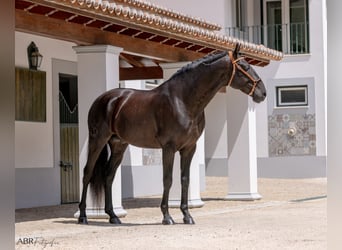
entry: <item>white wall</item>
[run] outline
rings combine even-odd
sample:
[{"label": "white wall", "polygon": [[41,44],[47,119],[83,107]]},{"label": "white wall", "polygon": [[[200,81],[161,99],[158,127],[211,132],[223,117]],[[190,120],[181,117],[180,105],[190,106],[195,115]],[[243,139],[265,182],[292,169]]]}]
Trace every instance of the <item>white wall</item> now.
[{"label": "white wall", "polygon": [[[231,10],[232,10],[229,6],[230,0],[219,0],[207,1],[189,0],[183,1],[185,0],[171,0],[173,1],[165,0],[150,0],[148,1],[158,5],[162,7],[165,7],[178,12],[189,15],[193,17],[201,18],[209,22],[219,24],[223,28],[230,25],[231,18],[232,14]],[[221,31],[224,32],[224,29]]]},{"label": "white wall", "polygon": [[327,222],[328,226],[327,241],[327,249],[332,250],[339,250],[341,246],[342,216],[341,212],[342,208],[342,201],[341,197],[342,183],[341,152],[342,130],[342,117],[340,113],[340,108],[342,105],[341,91],[342,93],[340,59],[342,55],[342,49],[341,44],[342,40],[341,25],[341,16],[342,2],[339,0],[329,0],[325,1],[327,5],[327,21],[328,25],[327,29],[328,33],[328,75],[327,79],[328,81],[327,92],[328,98],[327,102],[328,108],[327,120],[328,124],[328,143],[327,147],[328,178],[328,182],[327,187],[328,191],[327,208]]},{"label": "white wall", "polygon": [[[271,83],[279,79],[313,78],[314,78],[315,98],[314,96],[316,120],[316,152],[317,156],[326,156],[326,150],[326,93],[325,89],[326,77],[326,73],[324,69],[324,63],[326,60],[326,48],[324,40],[325,29],[323,25],[326,17],[324,13],[325,7],[321,1],[309,1],[310,49],[310,54],[306,55],[285,55],[284,59],[280,62],[272,62],[264,68],[256,67],[255,68],[263,80],[267,85],[268,99],[275,95],[270,92],[275,91],[274,88],[270,88]],[[267,104],[265,101],[264,103],[257,105],[257,129],[258,157],[268,157],[268,119]]]},{"label": "white wall", "polygon": [[34,41],[43,57],[42,65],[39,70],[46,71],[46,122],[41,123],[35,122],[31,122],[15,121],[15,164],[16,168],[49,168],[54,167],[53,140],[53,127],[52,82],[52,64],[51,59],[56,58],[71,61],[76,61],[76,55],[72,48],[75,44],[58,40],[36,36],[20,32],[15,32],[15,63],[16,67],[23,67],[28,68],[27,51],[27,47],[31,41]]}]

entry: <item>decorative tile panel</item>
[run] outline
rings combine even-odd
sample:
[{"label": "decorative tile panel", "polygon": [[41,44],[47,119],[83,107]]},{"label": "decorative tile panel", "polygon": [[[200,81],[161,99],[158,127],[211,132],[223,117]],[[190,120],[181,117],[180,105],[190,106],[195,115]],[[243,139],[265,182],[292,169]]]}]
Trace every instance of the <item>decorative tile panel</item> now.
[{"label": "decorative tile panel", "polygon": [[269,157],[283,156],[304,155],[316,155],[316,139],[315,114],[276,114],[268,117],[269,147]]}]

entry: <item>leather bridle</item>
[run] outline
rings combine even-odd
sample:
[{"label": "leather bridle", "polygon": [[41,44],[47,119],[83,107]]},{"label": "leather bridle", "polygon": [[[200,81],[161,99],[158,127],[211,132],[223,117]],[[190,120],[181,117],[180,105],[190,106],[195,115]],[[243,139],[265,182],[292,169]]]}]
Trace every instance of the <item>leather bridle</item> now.
[{"label": "leather bridle", "polygon": [[253,86],[252,86],[251,90],[248,95],[251,96],[253,95],[257,85],[261,80],[259,77],[259,79],[255,79],[246,71],[238,64],[236,63],[240,60],[244,59],[244,57],[240,57],[236,59],[234,59],[232,50],[228,52],[231,61],[232,63],[233,69],[232,74],[228,83],[228,86],[230,86],[235,75],[236,71],[236,69],[240,70],[241,72],[253,82]]}]

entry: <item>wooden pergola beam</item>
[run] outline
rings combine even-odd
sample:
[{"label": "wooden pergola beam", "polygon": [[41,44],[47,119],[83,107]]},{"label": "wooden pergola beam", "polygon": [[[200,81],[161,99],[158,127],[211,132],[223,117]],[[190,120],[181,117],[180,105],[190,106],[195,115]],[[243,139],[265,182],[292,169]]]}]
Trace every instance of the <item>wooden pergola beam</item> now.
[{"label": "wooden pergola beam", "polygon": [[131,55],[121,53],[120,55],[120,59],[124,60],[129,64],[135,67],[144,67],[145,65],[141,62],[137,60]]},{"label": "wooden pergola beam", "polygon": [[123,48],[125,53],[168,62],[192,61],[204,56],[206,54],[174,47],[159,43],[106,31],[82,25],[44,16],[42,15],[28,13],[22,10],[16,9],[16,30],[29,33],[72,42],[81,45],[106,44]]},{"label": "wooden pergola beam", "polygon": [[162,69],[158,66],[153,66],[149,67],[140,67],[124,68],[120,68],[119,75],[119,79],[122,80],[134,80],[138,79],[142,80],[153,79],[162,79],[163,77],[163,73]]}]

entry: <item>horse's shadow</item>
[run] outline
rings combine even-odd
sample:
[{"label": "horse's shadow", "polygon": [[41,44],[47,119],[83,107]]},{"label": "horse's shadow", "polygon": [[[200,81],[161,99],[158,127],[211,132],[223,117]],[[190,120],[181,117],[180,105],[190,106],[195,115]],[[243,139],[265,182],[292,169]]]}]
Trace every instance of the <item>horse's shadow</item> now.
[{"label": "horse's shadow", "polygon": [[[70,220],[64,220],[63,223],[75,223],[74,215],[78,210],[78,203],[73,203],[71,204],[66,204],[60,205],[31,208],[17,209],[15,212],[15,222],[17,223],[31,221],[35,221],[47,219],[70,218]],[[129,198],[127,199],[123,199],[122,204],[124,209],[150,208],[156,208],[160,206],[161,198]],[[91,222],[92,225],[96,225],[98,223],[103,226],[109,222],[107,221],[105,222]]]},{"label": "horse's shadow", "polygon": [[213,201],[227,201],[227,200],[223,198],[215,197],[211,198],[207,197],[208,198],[202,198],[200,199],[205,202],[208,201],[206,202]]},{"label": "horse's shadow", "polygon": [[[80,226],[86,226],[107,227],[112,227],[110,228],[117,227],[127,227],[146,226],[156,226],[161,225],[161,222],[153,222],[135,223],[128,223],[122,222],[122,224],[112,224],[108,223],[108,219],[101,221],[96,220],[98,221],[89,220],[87,225],[81,225],[80,223]],[[74,220],[65,220],[61,221],[57,220],[53,222],[55,223],[66,224],[77,224],[77,219],[72,219]]]},{"label": "horse's shadow", "polygon": [[125,209],[147,208],[153,208],[160,207],[161,199],[161,197],[156,197],[152,198],[131,198],[123,199],[122,204]]}]

